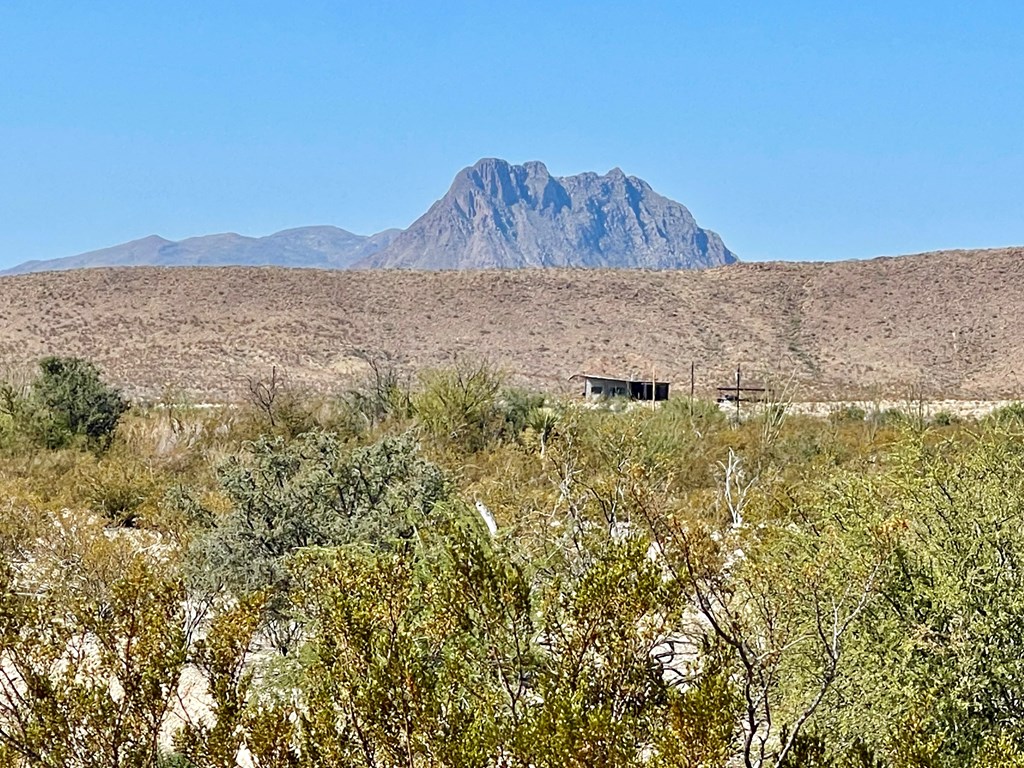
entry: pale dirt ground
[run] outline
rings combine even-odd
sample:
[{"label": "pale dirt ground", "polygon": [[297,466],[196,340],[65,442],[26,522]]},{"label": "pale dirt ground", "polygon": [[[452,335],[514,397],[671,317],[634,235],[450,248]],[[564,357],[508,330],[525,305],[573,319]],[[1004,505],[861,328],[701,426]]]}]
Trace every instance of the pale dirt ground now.
[{"label": "pale dirt ground", "polygon": [[961,418],[982,418],[997,409],[1016,402],[1012,400],[955,400],[951,399],[919,401],[904,399],[902,400],[862,400],[835,402],[818,401],[794,402],[787,405],[787,412],[795,414],[823,417],[847,407],[859,408],[867,414],[886,411],[891,409],[911,414],[919,414],[929,419],[939,413],[944,413]]}]

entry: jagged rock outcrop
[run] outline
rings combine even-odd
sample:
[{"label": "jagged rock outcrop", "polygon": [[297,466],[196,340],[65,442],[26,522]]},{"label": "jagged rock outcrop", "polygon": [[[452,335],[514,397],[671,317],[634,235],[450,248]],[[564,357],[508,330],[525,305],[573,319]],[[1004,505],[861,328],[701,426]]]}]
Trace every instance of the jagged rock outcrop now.
[{"label": "jagged rock outcrop", "polygon": [[603,176],[591,172],[560,178],[551,176],[542,162],[513,165],[498,159],[484,159],[459,173],[445,196],[384,248],[357,263],[356,267],[435,269],[554,267],[689,269],[726,265],[738,260],[716,233],[701,228],[683,205],[657,194],[647,183],[616,168]]}]

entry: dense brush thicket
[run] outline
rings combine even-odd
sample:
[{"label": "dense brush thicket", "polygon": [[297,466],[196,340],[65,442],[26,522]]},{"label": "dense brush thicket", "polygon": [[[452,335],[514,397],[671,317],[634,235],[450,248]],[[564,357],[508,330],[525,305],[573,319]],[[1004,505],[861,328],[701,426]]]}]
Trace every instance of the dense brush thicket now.
[{"label": "dense brush thicket", "polygon": [[572,766],[882,768],[1024,766],[1024,409],[1011,407],[980,421],[842,410],[825,420],[789,416],[781,403],[736,423],[710,404],[675,399],[656,409],[611,402],[594,408],[509,389],[486,364],[425,372],[413,386],[379,364],[364,387],[329,398],[306,398],[274,380],[255,387],[250,405],[210,409],[174,402],[132,408],[84,361],[51,357],[28,386],[3,388],[0,409],[0,766],[185,766],[550,767]]}]

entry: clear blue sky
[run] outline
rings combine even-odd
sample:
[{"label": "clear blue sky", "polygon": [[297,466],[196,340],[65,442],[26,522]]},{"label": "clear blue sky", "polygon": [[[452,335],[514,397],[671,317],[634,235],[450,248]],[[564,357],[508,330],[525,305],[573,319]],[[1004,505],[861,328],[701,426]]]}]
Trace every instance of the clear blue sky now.
[{"label": "clear blue sky", "polygon": [[333,224],[361,233],[406,226],[444,192],[457,170],[485,156],[544,161],[556,175],[620,167],[685,205],[744,259],[839,259],[945,248],[1024,244],[1024,2],[787,2],[411,2],[183,3],[5,0],[0,5],[0,265],[63,256],[155,233],[174,239],[224,230],[256,235],[305,224]]}]

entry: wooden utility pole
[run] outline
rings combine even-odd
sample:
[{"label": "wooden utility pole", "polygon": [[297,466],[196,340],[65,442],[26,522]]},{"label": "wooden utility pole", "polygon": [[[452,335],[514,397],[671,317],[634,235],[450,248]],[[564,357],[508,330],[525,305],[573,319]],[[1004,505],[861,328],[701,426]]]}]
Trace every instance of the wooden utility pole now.
[{"label": "wooden utility pole", "polygon": [[736,416],[738,422],[740,417],[741,385],[741,371],[739,363],[736,369],[735,379],[736,379],[735,387],[736,391]]}]

